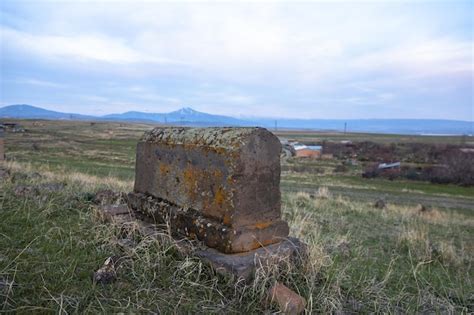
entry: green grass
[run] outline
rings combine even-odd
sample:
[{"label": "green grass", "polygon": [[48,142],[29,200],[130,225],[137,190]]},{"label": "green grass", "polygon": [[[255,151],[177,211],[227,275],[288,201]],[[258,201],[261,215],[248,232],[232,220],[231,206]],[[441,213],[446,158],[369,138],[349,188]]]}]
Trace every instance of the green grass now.
[{"label": "green grass", "polygon": [[346,140],[359,142],[360,141],[370,141],[380,143],[418,143],[441,144],[461,144],[465,141],[470,144],[474,143],[473,137],[468,137],[464,138],[461,136],[432,136],[410,135],[387,134],[365,133],[353,133],[349,132],[345,134],[341,132],[329,132],[303,131],[279,130],[274,134],[290,139],[306,142],[314,142],[321,143],[324,141],[339,141]]},{"label": "green grass", "polygon": [[[261,313],[270,307],[263,303],[267,288],[278,279],[302,295],[309,303],[306,311],[323,313],[340,311],[367,312],[468,312],[472,299],[472,268],[474,224],[472,216],[435,212],[421,214],[410,208],[391,206],[385,210],[374,209],[370,205],[339,198],[329,198],[324,193],[312,199],[305,193],[283,195],[284,218],[290,223],[292,235],[299,237],[308,244],[310,257],[305,265],[288,269],[264,271],[264,276],[246,285],[236,285],[230,279],[218,275],[197,259],[180,254],[171,241],[155,240],[97,220],[91,207],[90,194],[105,186],[100,180],[93,185],[86,185],[80,180],[49,172],[46,178],[2,184],[0,222],[1,238],[0,280],[13,285],[0,291],[0,304],[3,311],[38,312],[77,312],[100,313],[123,312],[202,313]],[[99,268],[106,258],[114,255],[121,256],[123,261],[118,270],[116,282],[108,285],[97,285],[92,282],[92,273]],[[14,196],[13,189],[18,184],[36,184],[59,181],[68,183],[64,191],[20,198]],[[126,237],[137,242],[134,248],[125,251],[117,244],[117,240]],[[14,170],[28,169],[16,164]]]},{"label": "green grass", "polygon": [[463,187],[458,185],[450,184],[437,185],[429,182],[402,180],[396,180],[392,181],[378,178],[368,180],[360,177],[361,176],[343,176],[345,177],[338,177],[341,182],[346,184],[363,186],[364,184],[372,186],[379,190],[386,191],[418,191],[427,194],[444,195],[474,197],[474,191],[473,187]]},{"label": "green grass", "polygon": [[[0,310],[4,312],[37,313],[212,313],[256,314],[279,311],[274,307],[264,302],[268,289],[276,281],[282,282],[307,299],[307,313],[474,313],[473,259],[474,215],[472,211],[449,211],[435,207],[432,211],[420,212],[415,206],[390,203],[385,210],[372,207],[373,200],[342,197],[331,193],[332,188],[357,192],[371,191],[396,198],[434,197],[453,201],[472,196],[472,188],[404,181],[366,180],[356,175],[360,170],[356,167],[345,174],[332,174],[332,168],[339,163],[335,161],[292,162],[309,168],[307,172],[285,172],[282,177],[282,208],[284,219],[289,222],[292,236],[298,237],[308,244],[309,257],[303,265],[279,269],[260,269],[252,282],[237,284],[230,279],[217,274],[197,258],[183,254],[165,233],[161,239],[146,237],[134,229],[105,223],[98,219],[90,198],[98,189],[107,188],[127,192],[133,188],[135,142],[149,126],[106,123],[92,126],[85,122],[43,122],[44,126],[35,126],[30,122],[23,123],[31,131],[26,134],[7,134],[7,155],[12,160],[6,164],[13,175],[0,183]],[[121,256],[116,282],[106,285],[93,284],[92,275],[109,256]],[[51,182],[67,183],[65,189],[50,193],[40,189],[40,194],[22,197],[14,194],[16,185],[32,185],[36,187]],[[39,179],[14,176],[19,174],[32,175],[35,171],[43,175]],[[296,191],[313,187],[312,195],[300,192],[287,192],[287,187]],[[119,240],[131,240],[134,245],[128,248],[119,245]],[[311,168],[324,168],[325,175],[311,174]],[[32,143],[38,143],[39,150],[32,149]]]},{"label": "green grass", "polygon": [[466,197],[474,197],[474,191],[473,187],[465,187],[449,184],[438,185],[427,182],[404,180],[395,180],[391,181],[386,179],[379,178],[371,179],[365,179],[358,175],[333,174],[315,175],[295,173],[288,173],[283,176],[283,181],[297,186],[306,183],[317,188],[320,186],[332,186],[345,188],[356,187],[363,189],[377,190],[383,193],[400,193],[409,194],[415,192],[431,195],[442,195]]}]

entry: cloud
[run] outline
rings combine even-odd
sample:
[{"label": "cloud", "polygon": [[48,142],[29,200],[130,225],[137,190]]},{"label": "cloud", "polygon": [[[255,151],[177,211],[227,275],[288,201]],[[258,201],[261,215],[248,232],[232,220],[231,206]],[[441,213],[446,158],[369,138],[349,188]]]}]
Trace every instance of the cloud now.
[{"label": "cloud", "polygon": [[[305,2],[296,4],[285,2],[238,3],[230,2],[203,3],[185,2],[98,2],[93,5],[89,2],[7,2],[0,23],[2,41],[2,81],[9,100],[19,96],[20,85],[33,83],[11,82],[12,76],[42,78],[46,82],[60,82],[76,95],[90,95],[90,89],[105,100],[99,104],[105,108],[109,102],[139,109],[156,107],[175,109],[184,105],[219,113],[249,115],[266,111],[272,114],[307,117],[336,117],[340,115],[373,115],[359,111],[365,105],[382,106],[377,115],[392,116],[410,112],[410,107],[418,106],[431,118],[434,114],[444,117],[464,117],[472,113],[472,20],[469,1],[450,4],[428,2],[394,3]],[[45,84],[42,88],[56,88]]]},{"label": "cloud", "polygon": [[34,78],[21,78],[17,79],[12,79],[8,81],[19,84],[23,84],[35,86],[39,87],[52,88],[66,88],[67,86],[66,84],[44,80],[42,80]]},{"label": "cloud", "polygon": [[58,36],[54,35],[40,35],[27,33],[4,27],[0,27],[0,31],[5,44],[8,48],[43,57],[55,58],[59,59],[64,57],[82,60],[90,60],[103,62],[120,64],[125,63],[180,63],[173,60],[153,57],[145,55],[134,49],[127,46],[122,40],[101,35]]}]

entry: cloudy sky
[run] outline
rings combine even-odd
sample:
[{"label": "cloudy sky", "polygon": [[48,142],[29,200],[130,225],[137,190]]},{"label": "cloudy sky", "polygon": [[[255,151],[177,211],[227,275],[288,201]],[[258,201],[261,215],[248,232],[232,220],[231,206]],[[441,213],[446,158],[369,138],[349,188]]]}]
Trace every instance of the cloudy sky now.
[{"label": "cloudy sky", "polygon": [[441,1],[382,2],[378,1],[353,2],[327,1],[293,3],[289,1],[240,3],[227,1],[216,2],[100,1],[16,1],[1,0],[0,5],[0,43],[1,47],[0,106],[23,103],[61,111],[98,115],[136,110],[150,112],[168,112],[185,106],[206,112],[243,117],[258,116],[304,118],[433,118],[473,120],[473,2]]}]

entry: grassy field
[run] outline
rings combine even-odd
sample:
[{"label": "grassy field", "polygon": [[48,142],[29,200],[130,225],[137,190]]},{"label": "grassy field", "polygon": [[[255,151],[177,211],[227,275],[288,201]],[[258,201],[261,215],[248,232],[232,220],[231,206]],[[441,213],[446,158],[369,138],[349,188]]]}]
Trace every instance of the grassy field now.
[{"label": "grassy field", "polygon": [[465,144],[473,145],[474,143],[472,137],[453,136],[429,136],[409,135],[387,134],[362,133],[324,132],[305,131],[283,130],[276,130],[278,131],[271,130],[277,135],[284,138],[307,142],[311,142],[320,143],[324,141],[371,141],[379,143],[418,143],[441,144],[454,144],[458,145]]},{"label": "grassy field", "polygon": [[[282,282],[305,298],[307,302],[306,313],[474,313],[474,292],[472,263],[474,258],[474,192],[473,188],[402,181],[366,180],[357,175],[361,168],[355,165],[345,174],[333,173],[336,161],[286,161],[282,175],[283,213],[291,228],[290,235],[300,238],[309,245],[309,258],[303,265],[291,268],[258,270],[256,278],[249,284],[238,283],[215,273],[198,259],[179,253],[172,238],[154,239],[99,221],[91,203],[92,194],[104,188],[127,192],[133,187],[135,144],[140,135],[152,126],[109,123],[24,121],[28,133],[6,134],[8,160],[4,165],[11,174],[0,183],[0,308],[1,312],[40,313],[137,313],[260,313],[277,311],[274,305],[265,303],[268,288],[276,281]],[[117,281],[106,286],[92,283],[92,275],[110,255],[121,257],[121,263],[117,271]],[[388,202],[386,209],[377,209],[373,205],[376,198],[385,198]],[[35,191],[18,196],[18,185],[34,186]],[[418,203],[429,204],[431,210],[421,212]],[[65,185],[60,189],[48,189],[53,183]],[[123,247],[123,239],[131,240],[132,246]]]}]

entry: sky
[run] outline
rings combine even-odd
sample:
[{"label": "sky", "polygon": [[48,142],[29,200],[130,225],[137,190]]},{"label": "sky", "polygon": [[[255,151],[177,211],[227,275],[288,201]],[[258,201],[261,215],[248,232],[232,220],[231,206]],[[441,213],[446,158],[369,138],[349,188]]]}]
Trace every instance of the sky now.
[{"label": "sky", "polygon": [[252,117],[346,119],[387,118],[418,118],[474,120],[473,97],[474,84],[473,1],[316,1],[312,2],[270,1],[239,2],[233,1],[198,2],[190,1],[18,1],[0,0],[0,105],[27,104],[64,112],[98,115],[130,111],[167,112],[186,107],[205,112],[244,118]]}]

